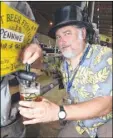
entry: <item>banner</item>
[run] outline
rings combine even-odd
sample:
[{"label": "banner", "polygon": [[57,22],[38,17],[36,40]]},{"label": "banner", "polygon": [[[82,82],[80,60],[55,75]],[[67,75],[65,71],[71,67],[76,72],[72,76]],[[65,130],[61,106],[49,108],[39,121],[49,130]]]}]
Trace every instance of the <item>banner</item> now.
[{"label": "banner", "polygon": [[100,34],[100,41],[102,41],[106,42],[106,39],[109,39],[109,43],[112,43],[112,37],[106,36],[108,35]]},{"label": "banner", "polygon": [[1,50],[1,66],[0,68],[1,72],[1,76],[3,76],[11,73],[21,69],[23,68],[23,64],[21,63],[19,59],[20,59],[20,54],[24,47],[28,45],[32,40],[39,26],[37,23],[31,20],[24,15],[22,14],[18,11],[8,6],[6,3],[2,2],[1,3],[1,13],[0,18],[1,26],[0,30],[1,38],[1,44],[0,42]]}]

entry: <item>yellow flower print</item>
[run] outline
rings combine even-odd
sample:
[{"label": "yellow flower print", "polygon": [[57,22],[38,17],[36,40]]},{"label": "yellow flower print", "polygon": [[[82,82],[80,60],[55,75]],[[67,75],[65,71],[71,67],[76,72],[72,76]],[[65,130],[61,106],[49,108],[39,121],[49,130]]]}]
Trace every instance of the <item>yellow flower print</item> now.
[{"label": "yellow flower print", "polygon": [[112,65],[112,58],[110,58],[112,57],[108,58],[107,62],[108,62],[109,65]]},{"label": "yellow flower print", "polygon": [[80,84],[83,84],[81,85],[86,84],[89,82],[87,81],[89,70],[88,69],[90,68],[85,67],[81,67],[80,66],[79,71],[76,75],[76,79],[78,79]]},{"label": "yellow flower print", "polygon": [[90,94],[86,91],[84,87],[82,87],[78,89],[78,92],[81,97],[86,98],[90,97]]},{"label": "yellow flower print", "polygon": [[106,120],[113,118],[112,117],[112,112],[109,113],[105,116],[100,117],[101,119]]},{"label": "yellow flower print", "polygon": [[93,43],[92,47],[93,51],[98,50],[98,45],[94,45]]},{"label": "yellow flower print", "polygon": [[99,55],[95,58],[94,63],[94,65],[98,64],[101,60],[101,55]]},{"label": "yellow flower print", "polygon": [[93,49],[90,48],[90,49],[86,57],[87,59],[91,57]]},{"label": "yellow flower print", "polygon": [[103,125],[105,123],[99,122],[101,123],[97,123],[93,125],[93,127],[97,127]]},{"label": "yellow flower print", "polygon": [[81,126],[76,126],[76,129],[79,134],[83,134],[85,130],[80,127]]},{"label": "yellow flower print", "polygon": [[107,119],[111,119],[112,117],[112,113],[108,113],[110,114],[107,114]]},{"label": "yellow flower print", "polygon": [[99,88],[100,88],[98,84],[94,84],[96,85],[92,85],[92,89],[94,96]]},{"label": "yellow flower print", "polygon": [[110,66],[111,71],[112,69],[112,58],[110,56],[110,59],[109,57],[107,61]]},{"label": "yellow flower print", "polygon": [[93,84],[95,84],[99,82],[104,82],[107,78],[109,74],[109,69],[108,71],[106,66],[105,68],[104,68],[98,72],[94,75]]},{"label": "yellow flower print", "polygon": [[109,48],[105,46],[103,47],[102,48],[103,53],[106,53],[111,51],[111,48]]},{"label": "yellow flower print", "polygon": [[101,48],[98,55],[95,59],[94,61],[94,65],[99,64],[97,63],[101,62],[102,56],[106,53],[111,51],[111,49],[107,47],[101,47]]}]

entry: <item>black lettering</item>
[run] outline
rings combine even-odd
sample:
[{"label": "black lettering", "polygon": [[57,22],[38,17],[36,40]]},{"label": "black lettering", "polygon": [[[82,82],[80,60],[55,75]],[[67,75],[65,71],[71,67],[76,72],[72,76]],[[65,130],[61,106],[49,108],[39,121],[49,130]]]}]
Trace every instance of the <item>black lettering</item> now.
[{"label": "black lettering", "polygon": [[7,38],[7,31],[4,31],[3,38]]},{"label": "black lettering", "polygon": [[22,31],[20,30],[22,30],[20,26],[16,25],[14,30],[20,32]]},{"label": "black lettering", "polygon": [[19,41],[22,41],[22,36],[23,35],[19,36]]},{"label": "black lettering", "polygon": [[1,68],[1,70],[5,71],[6,70],[10,70],[11,69],[12,71],[12,66],[10,65],[11,66],[6,66]]},{"label": "black lettering", "polygon": [[20,24],[20,21],[21,17],[16,15],[15,14],[14,22],[16,22]]},{"label": "black lettering", "polygon": [[0,46],[4,49],[8,48],[7,47],[7,43],[3,44]]},{"label": "black lettering", "polygon": [[12,49],[13,48],[13,44],[12,42],[9,46],[9,49]]},{"label": "black lettering", "polygon": [[10,14],[7,14],[7,22],[10,21]]},{"label": "black lettering", "polygon": [[20,44],[16,44],[15,47],[17,49],[21,49],[21,45]]},{"label": "black lettering", "polygon": [[19,67],[20,65],[20,63],[16,64],[14,64],[14,67],[15,69]]},{"label": "black lettering", "polygon": [[37,27],[33,26],[32,25],[31,30],[35,30],[34,31],[37,29],[35,28]]},{"label": "black lettering", "polygon": [[15,34],[13,35],[15,35],[15,39],[18,40],[19,40],[19,36]]},{"label": "black lettering", "polygon": [[3,25],[3,19],[4,15],[2,15],[1,17],[0,15],[0,20]]},{"label": "black lettering", "polygon": [[13,21],[14,17],[14,15],[12,14],[7,14],[7,22]]},{"label": "black lettering", "polygon": [[12,22],[10,21],[15,22],[16,22],[20,24],[21,16],[16,15],[12,14],[7,14],[7,22]]},{"label": "black lettering", "polygon": [[14,64],[11,64],[11,66],[10,70],[13,71],[14,69]]},{"label": "black lettering", "polygon": [[23,28],[27,23],[24,19],[21,24],[23,25]]},{"label": "black lettering", "polygon": [[0,34],[1,36],[4,32],[4,29],[0,29]]},{"label": "black lettering", "polygon": [[31,31],[30,26],[29,28],[29,23],[27,23],[24,19],[22,22],[22,25],[27,32]]},{"label": "black lettering", "polygon": [[13,33],[9,32],[11,36],[11,39],[14,39],[15,38]]},{"label": "black lettering", "polygon": [[22,41],[22,35],[18,35],[18,34],[6,31],[3,29],[1,29],[1,34],[2,38],[1,36],[2,40],[3,38],[12,39],[19,41]]},{"label": "black lettering", "polygon": [[11,39],[12,37],[11,33],[9,32],[7,35],[7,37]]},{"label": "black lettering", "polygon": [[1,59],[1,64],[9,63],[9,60],[7,59],[3,59],[2,61]]}]

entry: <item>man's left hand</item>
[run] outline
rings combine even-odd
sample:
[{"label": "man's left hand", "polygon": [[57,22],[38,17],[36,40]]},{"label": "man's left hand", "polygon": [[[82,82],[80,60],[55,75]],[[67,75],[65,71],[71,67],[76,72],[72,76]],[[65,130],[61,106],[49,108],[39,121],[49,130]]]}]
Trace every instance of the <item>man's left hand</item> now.
[{"label": "man's left hand", "polygon": [[38,102],[32,101],[21,101],[19,102],[20,108],[19,106],[20,114],[24,117],[29,119],[27,120],[26,120],[22,123],[26,125],[27,124],[34,124],[44,122],[49,122],[58,120],[58,118],[59,106],[53,103],[48,100],[43,98],[42,101]]}]

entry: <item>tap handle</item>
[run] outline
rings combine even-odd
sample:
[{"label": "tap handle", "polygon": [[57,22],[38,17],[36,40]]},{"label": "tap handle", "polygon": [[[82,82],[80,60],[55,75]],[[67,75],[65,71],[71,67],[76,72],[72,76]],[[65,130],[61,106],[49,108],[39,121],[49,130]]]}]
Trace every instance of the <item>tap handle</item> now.
[{"label": "tap handle", "polygon": [[25,69],[26,67],[25,71],[26,69],[26,72],[30,72],[30,64],[26,63]]}]

